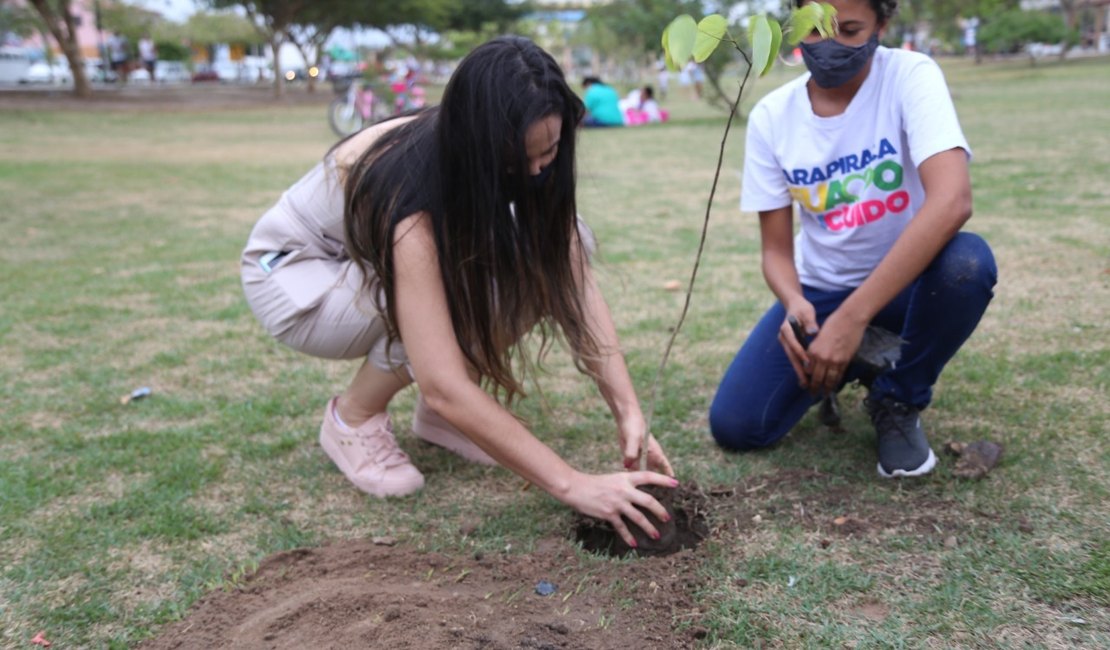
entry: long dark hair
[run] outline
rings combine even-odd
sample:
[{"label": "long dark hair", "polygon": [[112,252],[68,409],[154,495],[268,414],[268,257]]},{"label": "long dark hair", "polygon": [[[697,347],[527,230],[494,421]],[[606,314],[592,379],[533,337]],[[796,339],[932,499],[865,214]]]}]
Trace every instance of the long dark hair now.
[{"label": "long dark hair", "polygon": [[[555,60],[527,38],[508,36],[488,41],[464,58],[447,84],[440,106],[427,110],[378,139],[347,172],[345,222],[348,252],[371,281],[380,312],[386,316],[391,343],[398,338],[394,296],[393,243],[395,229],[402,220],[418,211],[428,214],[433,229],[440,271],[457,343],[480,378],[509,400],[523,392],[522,380],[531,364],[527,354],[520,354],[520,337],[538,323],[541,336],[536,362],[541,362],[559,328],[579,360],[598,355],[599,345],[589,326],[580,296],[581,280],[587,255],[576,235],[575,168],[576,128],[585,111],[581,101],[571,90]],[[524,134],[540,119],[554,115],[561,117],[560,140],[550,175],[538,187],[530,176]],[[513,370],[514,356],[523,363],[518,378]]]}]

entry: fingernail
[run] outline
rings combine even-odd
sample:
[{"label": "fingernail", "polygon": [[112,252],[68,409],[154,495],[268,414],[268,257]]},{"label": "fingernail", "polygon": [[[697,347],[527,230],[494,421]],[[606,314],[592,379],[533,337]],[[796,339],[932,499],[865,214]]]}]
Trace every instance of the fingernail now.
[{"label": "fingernail", "polygon": [[650,535],[652,539],[657,540],[661,539],[660,538],[660,533],[656,531],[657,532],[654,532]]},{"label": "fingernail", "polygon": [[629,547],[632,548],[637,548],[637,544],[635,540],[634,539],[629,543]]},{"label": "fingernail", "polygon": [[671,487],[678,487],[680,483],[677,479],[672,478],[671,481]]},{"label": "fingernail", "polygon": [[671,516],[669,514],[665,513],[663,518],[661,519],[664,523],[668,522],[671,520]]}]

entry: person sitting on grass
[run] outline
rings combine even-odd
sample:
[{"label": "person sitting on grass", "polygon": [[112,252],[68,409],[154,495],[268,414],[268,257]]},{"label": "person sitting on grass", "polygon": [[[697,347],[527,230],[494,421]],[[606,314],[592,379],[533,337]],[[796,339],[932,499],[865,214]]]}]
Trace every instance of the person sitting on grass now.
[{"label": "person sitting on grass", "polygon": [[585,106],[586,114],[582,122],[583,126],[592,127],[603,127],[622,126],[624,122],[620,106],[620,98],[617,92],[610,86],[602,82],[599,77],[589,76],[583,79],[584,96],[582,100]]},{"label": "person sitting on grass", "polygon": [[[635,545],[626,520],[659,537],[640,506],[666,522],[666,509],[640,485],[677,486],[669,461],[654,438],[645,445],[648,470],[589,475],[575,469],[534,436],[506,407],[523,394],[523,374],[538,366],[558,331],[574,353],[577,365],[596,382],[615,419],[623,466],[633,469],[649,436],[609,311],[590,269],[593,235],[576,214],[574,139],[584,109],[552,57],[526,38],[500,36],[467,55],[445,88],[441,105],[377,124],[342,141],[255,224],[241,260],[243,287],[252,310],[272,336],[295,349],[321,358],[366,359],[345,391],[327,402],[320,431],[320,446],[357,488],[376,497],[412,494],[424,486],[424,478],[396,442],[387,407],[396,393],[414,381],[420,390],[412,426],[414,435],[480,464],[501,464],[580,512],[609,522],[625,541]],[[528,361],[520,338],[533,329],[539,341],[537,359]]]},{"label": "person sitting on grass", "polygon": [[[840,31],[831,39],[809,35],[800,46],[809,73],[768,94],[750,113],[740,208],[759,214],[764,277],[778,300],[753,329],[724,375],[710,409],[710,429],[717,442],[727,449],[748,450],[770,446],[787,434],[811,406],[861,376],[863,368],[851,362],[870,324],[901,335],[900,363],[871,381],[865,406],[877,435],[878,473],[884,477],[924,475],[937,463],[918,415],[932,400],[933,387],[945,366],[973,332],[992,298],[998,272],[990,247],[979,235],[960,231],[973,212],[968,166],[970,151],[939,66],[923,54],[879,46],[879,37],[897,9],[895,0],[832,0]],[[801,325],[807,348],[792,331],[791,319]],[[794,237],[794,203],[799,209],[801,231]]]},{"label": "person sitting on grass", "polygon": [[625,126],[637,126],[645,124],[666,122],[670,117],[666,110],[661,109],[654,97],[654,90],[650,84],[642,88],[632,91],[622,102],[622,106]]}]

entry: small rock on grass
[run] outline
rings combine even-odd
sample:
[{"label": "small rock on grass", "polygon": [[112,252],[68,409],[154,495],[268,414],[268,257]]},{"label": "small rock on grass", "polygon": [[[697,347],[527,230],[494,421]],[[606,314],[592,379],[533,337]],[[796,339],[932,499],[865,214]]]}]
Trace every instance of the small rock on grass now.
[{"label": "small rock on grass", "polygon": [[978,479],[983,477],[998,464],[1003,452],[1003,448],[1000,444],[987,440],[981,440],[970,443],[964,443],[956,441],[947,442],[944,448],[946,453],[957,457],[956,465],[952,473],[960,478]]}]

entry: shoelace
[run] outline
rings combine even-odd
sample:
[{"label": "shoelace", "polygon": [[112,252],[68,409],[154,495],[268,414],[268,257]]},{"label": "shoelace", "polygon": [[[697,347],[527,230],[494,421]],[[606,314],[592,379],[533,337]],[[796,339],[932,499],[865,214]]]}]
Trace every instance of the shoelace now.
[{"label": "shoelace", "polygon": [[913,425],[906,426],[908,417],[916,417],[915,413],[906,406],[893,402],[878,402],[871,413],[877,429],[885,431],[895,430],[904,438],[909,440],[909,435],[914,429]]},{"label": "shoelace", "polygon": [[385,427],[381,427],[376,430],[369,432],[357,431],[355,436],[367,442],[367,452],[376,463],[387,467],[391,467],[407,463],[409,461],[408,457],[397,445],[394,435]]}]

